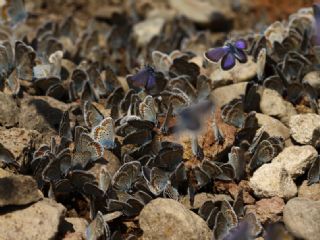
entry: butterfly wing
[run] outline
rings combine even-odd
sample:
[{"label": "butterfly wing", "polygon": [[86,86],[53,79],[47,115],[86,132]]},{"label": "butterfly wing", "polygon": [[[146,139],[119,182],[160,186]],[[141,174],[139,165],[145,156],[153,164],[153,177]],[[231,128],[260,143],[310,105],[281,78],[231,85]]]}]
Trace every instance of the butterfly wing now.
[{"label": "butterfly wing", "polygon": [[235,56],[231,53],[230,52],[226,54],[225,54],[222,59],[221,64],[221,68],[226,71],[227,70],[229,70],[234,67],[236,62],[235,60]]},{"label": "butterfly wing", "polygon": [[234,45],[236,48],[241,49],[246,49],[247,47],[247,43],[244,39],[240,39],[236,41]]},{"label": "butterfly wing", "polygon": [[205,53],[205,57],[210,61],[215,62],[217,62],[223,58],[229,51],[230,50],[229,47],[225,46],[224,47],[214,48],[209,50]]},{"label": "butterfly wing", "polygon": [[111,117],[107,117],[98,125],[100,126],[95,127],[92,131],[93,138],[103,146],[109,149],[114,148],[115,142],[115,127],[113,119]]},{"label": "butterfly wing", "polygon": [[248,60],[246,55],[244,51],[241,49],[236,48],[236,51],[234,53],[235,58],[241,63],[246,63],[247,61]]}]

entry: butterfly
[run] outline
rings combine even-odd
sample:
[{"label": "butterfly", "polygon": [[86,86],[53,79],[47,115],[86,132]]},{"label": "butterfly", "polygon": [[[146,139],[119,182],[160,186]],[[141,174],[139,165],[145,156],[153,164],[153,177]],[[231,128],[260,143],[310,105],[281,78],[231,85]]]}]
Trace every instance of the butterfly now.
[{"label": "butterfly", "polygon": [[141,166],[140,162],[134,161],[123,164],[114,175],[112,181],[112,185],[114,189],[124,192],[128,192],[132,187],[135,181],[136,181],[140,174],[141,170]]},{"label": "butterfly", "polygon": [[240,63],[246,63],[247,61],[247,57],[245,52],[243,51],[247,48],[247,44],[245,40],[241,39],[236,41],[235,42],[234,44],[229,42],[225,45],[226,46],[210,49],[204,54],[206,59],[213,62],[217,62],[221,60],[221,68],[226,71],[231,69],[235,66],[236,62],[236,58]]},{"label": "butterfly", "polygon": [[144,89],[148,90],[154,87],[156,83],[156,76],[154,68],[151,68],[153,67],[146,65],[148,66],[146,66],[135,74],[127,77],[128,83],[135,87],[142,88],[146,88]]},{"label": "butterfly", "polygon": [[144,101],[139,104],[139,111],[141,116],[143,120],[146,120],[155,123],[157,122],[157,119],[155,106],[155,102],[152,96],[149,95],[145,97]]},{"label": "butterfly", "polygon": [[101,238],[106,239],[110,239],[111,237],[111,235],[110,230],[108,225],[105,221],[101,212],[99,210],[94,220],[90,223],[86,229],[86,239],[90,240],[101,239]]},{"label": "butterfly", "polygon": [[80,133],[79,139],[75,139],[75,142],[77,142],[76,146],[76,150],[73,156],[71,166],[76,167],[80,165],[84,169],[89,162],[90,161],[94,161],[102,157],[104,152],[104,150],[101,144],[95,141],[90,135],[86,133],[82,133],[81,135]]},{"label": "butterfly", "polygon": [[86,125],[90,128],[97,127],[104,118],[104,115],[100,112],[96,106],[89,101],[85,101],[84,104],[83,110],[84,114],[84,120]]},{"label": "butterfly", "polygon": [[92,135],[95,141],[99,142],[102,146],[106,148],[111,149],[115,147],[115,127],[113,119],[111,117],[107,117],[101,121],[98,126],[94,127],[92,131]]}]

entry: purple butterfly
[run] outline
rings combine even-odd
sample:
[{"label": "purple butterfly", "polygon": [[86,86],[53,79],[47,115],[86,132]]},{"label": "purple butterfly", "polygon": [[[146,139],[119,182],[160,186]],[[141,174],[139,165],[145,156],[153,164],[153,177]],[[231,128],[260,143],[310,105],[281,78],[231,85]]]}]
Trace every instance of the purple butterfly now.
[{"label": "purple butterfly", "polygon": [[315,3],[313,6],[313,9],[315,21],[315,34],[312,38],[313,45],[317,45],[316,46],[320,45],[320,5],[319,3]]},{"label": "purple butterfly", "polygon": [[149,90],[155,86],[156,82],[155,70],[150,66],[146,66],[137,73],[128,77],[128,82],[132,84],[132,86],[142,88],[142,87],[146,89],[147,90]]},{"label": "purple butterfly", "polygon": [[245,40],[241,39],[239,40],[238,40],[233,44],[229,42],[224,46],[222,47],[210,49],[205,53],[205,57],[210,61],[215,62],[217,62],[222,59],[221,64],[222,69],[225,70],[229,70],[234,67],[236,63],[236,59],[241,63],[246,63],[247,61],[247,57],[244,51],[247,47],[247,44]]}]

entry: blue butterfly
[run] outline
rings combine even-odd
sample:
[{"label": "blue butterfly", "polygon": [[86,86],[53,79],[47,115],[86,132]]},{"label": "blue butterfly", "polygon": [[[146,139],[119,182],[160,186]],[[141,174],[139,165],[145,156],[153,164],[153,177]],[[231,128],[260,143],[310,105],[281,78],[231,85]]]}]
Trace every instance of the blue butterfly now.
[{"label": "blue butterfly", "polygon": [[225,45],[226,46],[210,49],[205,53],[205,58],[213,62],[217,62],[221,60],[221,68],[224,70],[229,70],[234,67],[236,63],[236,59],[241,63],[246,63],[247,61],[247,57],[244,51],[247,47],[247,44],[245,40],[242,39],[238,40],[233,44],[229,42]]},{"label": "blue butterfly", "polygon": [[128,77],[128,82],[133,85],[131,86],[142,88],[146,88],[144,89],[149,90],[153,88],[156,84],[156,76],[155,71],[152,67],[147,65],[148,66],[146,66],[135,74]]}]

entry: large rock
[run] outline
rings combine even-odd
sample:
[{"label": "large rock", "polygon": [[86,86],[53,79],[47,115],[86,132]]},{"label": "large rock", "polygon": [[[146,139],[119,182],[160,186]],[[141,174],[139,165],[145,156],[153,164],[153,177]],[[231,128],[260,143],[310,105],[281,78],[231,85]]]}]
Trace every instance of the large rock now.
[{"label": "large rock", "polygon": [[11,175],[6,177],[0,178],[0,208],[9,205],[24,205],[35,202],[41,199],[43,196],[41,192],[38,188],[36,181],[30,176],[18,175]]},{"label": "large rock", "polygon": [[200,239],[207,240],[211,239],[212,234],[205,221],[200,217],[191,211],[185,208],[183,205],[176,201],[171,199],[166,199],[158,198],[153,200],[146,205],[141,212],[139,218],[139,222],[140,226],[143,231],[142,239],[147,240],[154,240],[161,239],[176,240],[185,239],[192,240],[196,240]]},{"label": "large rock", "polygon": [[60,228],[60,232],[64,234],[64,239],[85,239],[86,237],[85,232],[88,225],[88,224],[87,220],[83,218],[73,217],[67,217],[69,218],[65,218],[63,223],[61,224]]},{"label": "large rock", "polygon": [[291,117],[290,120],[289,124],[292,138],[297,142],[303,144],[312,144],[313,142],[313,136],[314,130],[320,128],[320,116],[316,114],[312,113],[307,113],[309,114],[302,114],[296,115]]},{"label": "large rock", "polygon": [[262,199],[258,201],[257,201],[255,205],[247,205],[246,208],[246,213],[248,213],[252,212],[256,215],[258,220],[263,224],[276,222],[281,220],[282,216],[283,208],[284,210],[285,203],[282,198],[278,197],[271,197],[273,198],[266,199]]},{"label": "large rock", "polygon": [[307,183],[306,179],[299,188],[298,191],[298,197],[308,198],[308,199],[316,201],[320,201],[320,183],[316,183],[309,186]]},{"label": "large rock", "polygon": [[0,125],[7,127],[12,127],[17,125],[18,121],[19,109],[15,100],[10,96],[2,92],[0,92],[0,103],[1,101],[0,108]]},{"label": "large rock", "polygon": [[215,30],[225,31],[229,29],[232,25],[232,21],[234,17],[234,15],[231,10],[229,5],[224,2],[218,1],[213,2],[212,0],[196,1],[198,0],[169,0],[169,3],[173,9],[175,9],[179,14],[183,15],[192,21],[198,24],[203,25],[208,25]]},{"label": "large rock", "polygon": [[12,153],[18,163],[21,163],[23,159],[25,154],[25,150],[32,146],[36,146],[36,147],[40,144],[42,136],[41,135],[38,131],[25,129],[23,128],[11,128],[9,129],[0,129],[0,143],[8,150]]},{"label": "large rock", "polygon": [[225,85],[228,83],[237,83],[241,82],[248,81],[257,75],[257,65],[253,60],[253,58],[249,56],[248,60],[247,62],[243,64],[237,63],[234,68],[233,68],[228,71],[223,70],[220,66],[220,63],[216,64],[214,63],[208,63],[210,64],[214,64],[214,69],[210,75],[210,78],[212,82],[212,86],[215,87]]},{"label": "large rock", "polygon": [[290,137],[290,131],[282,122],[277,119],[264,114],[258,113],[256,113],[256,117],[258,121],[259,126],[263,127],[264,131],[265,131],[271,136],[276,136],[281,137],[285,140],[289,139]]},{"label": "large rock", "polygon": [[320,71],[312,71],[308,73],[304,76],[303,81],[303,82],[307,82],[308,83],[317,90],[318,94],[320,94]]},{"label": "large rock", "polygon": [[64,206],[50,199],[45,199],[23,209],[19,209],[11,212],[3,212],[0,216],[0,239],[7,240],[17,239],[32,240],[38,240],[55,239],[58,232],[58,229],[60,222],[64,215],[66,210]]},{"label": "large rock", "polygon": [[21,112],[19,116],[19,126],[27,129],[36,130],[41,133],[44,133],[47,138],[50,139],[50,136],[56,134],[62,117],[63,112],[69,110],[69,105],[48,96],[28,96],[22,99],[21,106]]},{"label": "large rock", "polygon": [[161,32],[165,22],[166,21],[162,18],[150,18],[152,19],[147,19],[134,25],[133,32],[133,33],[137,40],[137,42],[140,46],[144,46],[150,42],[154,37],[159,35]]},{"label": "large rock", "polygon": [[320,201],[313,201],[308,199],[302,198],[296,197],[298,198],[291,199],[286,205],[284,209],[283,215],[283,219],[285,224],[287,228],[295,237],[308,240],[318,240],[320,235]]},{"label": "large rock", "polygon": [[256,170],[250,180],[250,185],[254,192],[256,196],[261,197],[272,197],[277,196],[285,199],[289,199],[293,197],[297,194],[297,187],[289,174],[283,167],[282,163],[278,162],[274,162],[262,165],[261,167]]},{"label": "large rock", "polygon": [[272,89],[265,88],[262,94],[261,100],[260,103],[260,108],[262,112],[264,114],[278,118],[282,122],[287,125],[289,124],[289,120],[291,116],[296,115],[297,113],[293,105],[289,102],[284,100],[280,94],[276,91]]},{"label": "large rock", "polygon": [[318,155],[318,154],[315,148],[310,145],[306,145],[304,146],[291,146],[287,147],[272,160],[272,164],[273,163],[277,162],[282,163],[283,167],[289,174],[292,178],[295,178],[304,174],[306,169],[314,162]]},{"label": "large rock", "polygon": [[214,89],[211,94],[213,100],[216,107],[220,107],[228,103],[232,100],[236,98],[240,98],[242,94],[243,95],[244,95],[247,83],[248,82],[241,82],[243,83],[239,83],[225,86]]},{"label": "large rock", "polygon": [[1,168],[0,169],[0,178],[8,177],[9,176],[13,175],[13,173],[8,171]]}]

